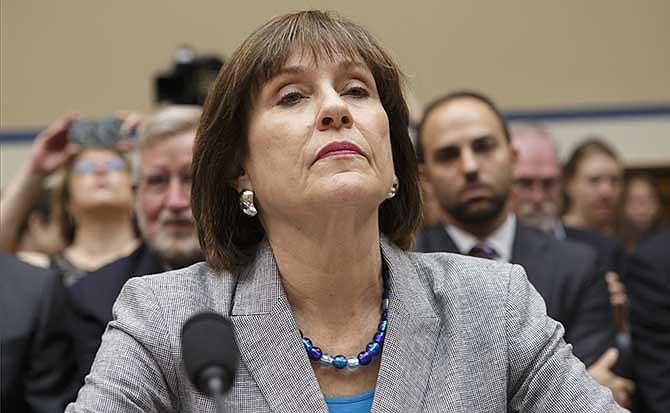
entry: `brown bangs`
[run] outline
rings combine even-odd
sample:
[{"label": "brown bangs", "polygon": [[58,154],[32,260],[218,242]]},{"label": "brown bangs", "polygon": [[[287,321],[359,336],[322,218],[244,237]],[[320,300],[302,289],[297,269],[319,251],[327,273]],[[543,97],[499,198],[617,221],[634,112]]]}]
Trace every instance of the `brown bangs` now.
[{"label": "brown bangs", "polygon": [[316,65],[341,59],[366,64],[377,80],[383,69],[391,69],[385,52],[378,48],[377,42],[370,38],[370,34],[349,22],[339,19],[337,15],[327,12],[315,11],[313,12],[279,17],[270,21],[256,31],[246,42],[264,45],[264,52],[254,63],[251,73],[255,75],[252,81],[251,95],[255,97],[264,84],[280,72],[294,52],[300,53],[300,57],[308,55]]}]

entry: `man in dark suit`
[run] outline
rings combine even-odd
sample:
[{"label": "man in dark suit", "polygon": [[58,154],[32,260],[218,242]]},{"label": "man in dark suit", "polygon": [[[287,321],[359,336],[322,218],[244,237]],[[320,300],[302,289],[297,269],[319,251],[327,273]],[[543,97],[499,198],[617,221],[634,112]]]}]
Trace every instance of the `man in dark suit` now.
[{"label": "man in dark suit", "polygon": [[641,412],[670,412],[670,254],[668,254],[670,243],[670,231],[666,230],[642,242],[631,259],[627,276],[630,301],[630,315],[635,373]]},{"label": "man in dark suit", "polygon": [[1,412],[63,412],[66,402],[73,398],[76,390],[72,385],[71,380],[76,367],[74,362],[72,340],[66,333],[64,323],[66,310],[64,289],[55,273],[26,264],[3,252],[0,252],[0,294]]},{"label": "man in dark suit", "polygon": [[617,357],[616,350],[607,351],[614,343],[614,327],[604,276],[597,268],[596,253],[589,247],[559,240],[541,231],[522,225],[513,213],[510,198],[516,154],[510,143],[510,135],[503,117],[490,99],[475,92],[458,92],[439,99],[428,106],[420,126],[417,149],[420,163],[420,172],[445,212],[446,223],[428,228],[417,237],[417,250],[425,252],[448,251],[521,264],[526,270],[529,280],[543,297],[547,305],[548,314],[562,323],[566,331],[565,338],[574,346],[574,353],[584,361],[592,375],[604,385],[608,386],[621,404],[628,406],[632,383],[609,372]]}]

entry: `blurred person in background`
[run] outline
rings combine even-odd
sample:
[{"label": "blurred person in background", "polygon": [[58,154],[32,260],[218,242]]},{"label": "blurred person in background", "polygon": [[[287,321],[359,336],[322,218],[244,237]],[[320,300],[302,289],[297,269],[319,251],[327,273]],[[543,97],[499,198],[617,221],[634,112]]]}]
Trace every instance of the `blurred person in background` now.
[{"label": "blurred person in background", "polygon": [[645,174],[636,174],[629,177],[626,181],[624,192],[620,219],[617,225],[617,235],[624,243],[628,251],[632,252],[635,248],[638,242],[648,237],[660,229],[664,222],[664,214],[661,194],[650,175]]},{"label": "blurred person in background", "polygon": [[[421,172],[442,206],[447,221],[426,229],[417,236],[417,250],[423,252],[454,252],[523,265],[529,280],[545,300],[548,314],[562,323],[565,329],[565,340],[573,345],[575,354],[589,367],[588,371],[602,384],[610,388],[619,404],[629,406],[633,385],[631,381],[615,375],[611,370],[618,358],[616,350],[610,348],[615,342],[614,325],[604,275],[599,266],[596,252],[586,245],[561,240],[524,224],[514,215],[512,189],[515,179],[515,166],[518,155],[510,141],[510,133],[502,115],[490,99],[478,92],[462,91],[450,94],[436,100],[427,109],[420,127],[418,146]],[[555,165],[547,170],[542,169],[538,183],[533,176],[531,185],[549,189],[558,184],[560,169]],[[548,215],[545,205],[548,199],[536,199],[529,213],[536,222],[547,220],[552,225],[544,225],[548,230],[555,226],[557,220]],[[545,148],[537,152],[544,156],[552,151]]]},{"label": "blurred person in background", "polygon": [[600,138],[589,138],[574,149],[563,169],[564,184],[563,189],[565,197],[564,213],[562,219],[565,224],[571,227],[594,230],[609,235],[613,235],[616,218],[623,188],[623,166],[616,152]]},{"label": "blurred person in background", "polygon": [[132,210],[133,202],[132,179],[129,163],[121,152],[113,148],[99,147],[84,148],[64,165],[64,176],[58,188],[58,198],[61,210],[61,230],[67,246],[62,253],[52,257],[52,265],[62,274],[65,285],[69,287],[84,277],[94,274],[96,270],[121,258],[129,256],[139,247],[140,243],[132,224]]},{"label": "blurred person in background", "polygon": [[638,407],[634,412],[647,413],[660,413],[670,412],[670,255],[667,250],[670,243],[670,231],[665,229],[640,242],[630,261],[628,281],[630,299],[632,340],[637,388]]},{"label": "blurred person in background", "polygon": [[191,163],[195,130],[201,111],[200,107],[182,106],[169,106],[143,119],[132,160],[135,167],[132,176],[127,168],[124,177],[124,189],[134,188],[135,198],[124,198],[129,204],[124,203],[124,208],[134,209],[143,243],[130,254],[98,270],[95,277],[85,277],[69,288],[73,303],[75,325],[72,333],[77,338],[80,368],[79,385],[83,384],[83,379],[88,373],[101,342],[101,337],[108,322],[112,320],[112,307],[124,284],[132,277],[157,273],[190,265],[202,259],[190,208]]},{"label": "blurred person in background", "polygon": [[[431,226],[444,221],[443,213],[440,205],[431,189],[430,185],[420,176],[419,183],[421,187],[422,205],[422,212],[421,227],[423,228]],[[423,115],[423,107],[412,90],[406,87],[404,93],[405,98],[408,106],[409,114],[409,125],[410,137],[414,146],[416,147],[419,126]]]},{"label": "blurred person in background", "polygon": [[583,243],[592,247],[598,254],[598,270],[605,275],[617,330],[617,347],[620,352],[620,357],[613,370],[618,374],[629,378],[633,376],[631,361],[630,335],[628,313],[628,299],[625,287],[621,280],[627,258],[622,246],[617,240],[595,231],[564,226],[559,217],[561,201],[561,168],[556,145],[546,130],[539,125],[516,124],[510,127],[513,147],[517,150],[517,158],[514,170],[513,202],[516,213],[521,221],[550,233],[559,239],[567,239]]},{"label": "blurred person in background", "polygon": [[67,305],[66,294],[58,276],[51,270],[35,267],[21,261],[10,255],[0,251],[0,267],[2,271],[0,278],[0,371],[0,411],[10,413],[36,412],[53,413],[63,411],[67,402],[73,398],[77,389],[73,386],[72,378],[76,370],[72,338],[68,335],[66,327]]},{"label": "blurred person in background", "polygon": [[[132,221],[133,201],[133,182],[129,164],[120,148],[97,145],[93,136],[86,147],[70,140],[71,126],[77,121],[77,116],[70,115],[54,122],[37,137],[33,145],[30,159],[13,180],[3,194],[2,206],[3,236],[7,236],[6,241],[11,244],[18,231],[18,223],[25,217],[40,192],[46,177],[57,171],[62,172],[56,198],[60,214],[60,227],[66,246],[62,252],[51,257],[50,267],[58,273],[67,291],[70,314],[67,325],[69,333],[74,340],[78,371],[74,379],[75,385],[81,385],[99,346],[100,337],[111,315],[111,307],[123,284],[133,274],[141,273],[146,269],[156,269],[155,259],[139,241]],[[120,132],[124,135],[137,126],[138,117],[128,116]]]},{"label": "blurred person in background", "polygon": [[590,229],[576,228],[568,225],[559,218],[562,205],[562,186],[563,180],[560,162],[556,145],[546,130],[538,125],[517,124],[510,127],[512,144],[517,152],[517,157],[514,170],[514,183],[512,193],[512,200],[516,214],[522,222],[550,233],[559,239],[567,239],[588,244],[598,252],[602,267],[605,271],[623,275],[625,269],[626,255],[622,244],[613,238]]},{"label": "blurred person in background", "polygon": [[[102,148],[85,147],[68,141],[68,130],[77,119],[76,115],[70,115],[54,122],[35,139],[29,161],[24,164],[2,195],[2,212],[0,219],[3,228],[1,240],[3,249],[9,251],[20,250],[22,222],[31,222],[30,212],[37,203],[43,191],[45,179],[54,172],[67,169],[56,194],[56,205],[58,224],[48,229],[58,228],[66,245],[61,254],[52,254],[67,259],[73,267],[84,270],[96,268],[133,249],[139,244],[130,220],[132,207],[132,192],[128,163],[115,148]],[[53,253],[61,248],[52,248]]]},{"label": "blurred person in background", "polygon": [[191,165],[197,126],[202,110],[199,106],[182,105],[166,106],[147,118],[143,123],[135,156],[136,190],[135,210],[142,237],[159,259],[161,271],[185,267],[203,259],[194,224],[191,208],[191,182],[192,178]]},{"label": "blurred person in background", "polygon": [[514,182],[512,191],[514,207],[517,217],[526,224],[552,234],[560,239],[566,238],[565,231],[560,219],[561,197],[561,167],[556,147],[547,132],[540,125],[510,125],[511,144],[517,152],[517,158],[514,170]]}]

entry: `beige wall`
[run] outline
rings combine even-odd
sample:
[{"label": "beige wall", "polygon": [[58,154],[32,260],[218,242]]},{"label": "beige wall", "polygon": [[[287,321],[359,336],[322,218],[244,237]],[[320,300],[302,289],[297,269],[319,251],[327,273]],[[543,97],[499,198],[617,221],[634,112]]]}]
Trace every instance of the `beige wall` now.
[{"label": "beige wall", "polygon": [[1,77],[0,128],[40,125],[69,110],[77,110],[88,116],[102,116],[120,108],[147,109],[151,104],[151,75],[168,67],[174,49],[185,42],[201,50],[229,54],[251,30],[272,16],[288,11],[311,7],[337,10],[370,28],[395,54],[409,75],[420,100],[424,102],[450,88],[477,87],[492,95],[505,108],[523,108],[586,105],[670,102],[670,24],[670,2],[665,0],[530,1],[371,1],[351,0],[329,1],[159,1],[69,1],[1,0]]},{"label": "beige wall", "polygon": [[1,0],[0,5],[1,26],[0,47],[0,129],[42,125],[68,111],[77,111],[86,116],[104,116],[118,109],[145,110],[151,108],[152,86],[150,79],[157,72],[168,68],[175,47],[188,43],[199,50],[228,54],[256,27],[273,15],[310,7],[336,10],[367,26],[392,50],[406,71],[419,100],[425,102],[451,88],[476,87],[493,96],[504,109],[526,109],[670,102],[670,24],[670,0],[522,1],[363,1],[359,0],[319,1],[284,0],[280,2],[244,1],[65,1]]}]

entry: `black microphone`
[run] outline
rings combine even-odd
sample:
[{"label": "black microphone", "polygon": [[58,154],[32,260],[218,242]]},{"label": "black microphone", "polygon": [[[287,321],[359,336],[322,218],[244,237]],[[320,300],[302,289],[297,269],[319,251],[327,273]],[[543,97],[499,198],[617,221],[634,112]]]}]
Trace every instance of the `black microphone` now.
[{"label": "black microphone", "polygon": [[223,412],[222,403],[222,397],[230,388],[234,380],[239,358],[239,351],[234,337],[232,324],[230,320],[217,313],[211,312],[204,312],[195,315],[188,319],[182,328],[181,337],[183,361],[189,378],[193,385],[201,392],[215,399],[218,412]]}]

